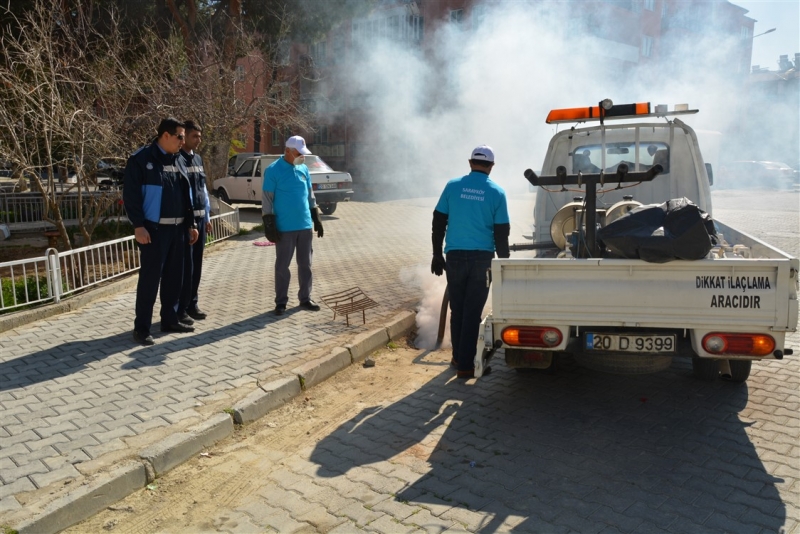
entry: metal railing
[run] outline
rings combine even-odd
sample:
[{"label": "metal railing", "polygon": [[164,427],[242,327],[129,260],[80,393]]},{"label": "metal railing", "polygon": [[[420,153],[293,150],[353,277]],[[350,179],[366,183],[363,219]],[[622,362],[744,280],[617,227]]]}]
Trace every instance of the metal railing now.
[{"label": "metal railing", "polygon": [[[0,197],[0,222],[9,226],[14,231],[34,231],[54,227],[51,223],[44,221],[45,217],[52,217],[45,200],[40,193],[2,193]],[[119,191],[113,192],[82,192],[83,214],[88,213],[92,208],[91,204],[99,199],[110,200],[109,205],[103,212],[102,216],[125,216],[124,206],[118,201],[121,197]],[[78,193],[69,192],[57,196],[63,220],[72,220],[78,217],[79,198]]]},{"label": "metal railing", "polygon": [[34,304],[45,302],[53,299],[50,268],[47,257],[37,257],[39,258],[26,259],[0,263],[0,312]]},{"label": "metal railing", "polygon": [[[62,252],[50,247],[42,257],[0,263],[0,313],[14,311],[24,307],[51,301],[60,302],[61,298],[133,272],[140,268],[140,254],[133,235],[122,238]],[[210,217],[212,228],[207,237],[206,246],[239,234],[240,226],[238,209],[220,202],[220,213]]]}]

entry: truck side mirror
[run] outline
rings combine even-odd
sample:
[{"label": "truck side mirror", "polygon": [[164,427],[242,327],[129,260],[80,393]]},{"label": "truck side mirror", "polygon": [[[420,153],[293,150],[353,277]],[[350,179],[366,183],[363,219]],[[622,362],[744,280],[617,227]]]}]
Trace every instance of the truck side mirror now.
[{"label": "truck side mirror", "polygon": [[709,163],[705,163],[705,167],[707,172],[708,177],[709,185],[713,185],[714,184],[713,177],[713,172],[712,165]]}]

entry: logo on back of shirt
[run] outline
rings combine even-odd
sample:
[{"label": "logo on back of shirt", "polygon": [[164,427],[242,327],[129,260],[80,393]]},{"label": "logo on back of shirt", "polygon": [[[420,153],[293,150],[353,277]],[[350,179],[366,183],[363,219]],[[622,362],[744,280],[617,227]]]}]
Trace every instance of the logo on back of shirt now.
[{"label": "logo on back of shirt", "polygon": [[462,192],[460,198],[462,199],[469,200],[484,201],[484,195],[485,191],[480,189],[466,188],[462,188]]}]

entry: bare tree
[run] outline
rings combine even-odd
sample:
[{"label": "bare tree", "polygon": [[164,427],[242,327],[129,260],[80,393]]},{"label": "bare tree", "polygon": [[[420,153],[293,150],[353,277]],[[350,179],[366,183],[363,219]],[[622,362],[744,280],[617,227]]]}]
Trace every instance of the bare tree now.
[{"label": "bare tree", "polygon": [[[62,10],[48,2],[41,0],[17,25],[17,32],[4,29],[0,43],[0,77],[5,82],[0,91],[0,155],[18,168],[21,174],[29,179],[34,190],[42,195],[46,208],[42,218],[56,227],[67,247],[71,247],[65,224],[63,200],[67,194],[77,193],[76,211],[68,214],[68,219],[76,219],[86,244],[90,243],[93,229],[118,198],[120,193],[90,193],[94,170],[99,159],[108,154],[129,152],[131,143],[121,131],[128,118],[115,112],[103,100],[112,96],[130,101],[136,98],[136,86],[125,85],[126,68],[122,59],[126,49],[125,43],[95,32],[86,13],[80,9]],[[76,184],[59,184],[56,176],[64,180],[71,175],[75,176]],[[109,89],[110,78],[114,78],[113,89]]]},{"label": "bare tree", "polygon": [[[201,150],[209,165],[209,189],[213,188],[213,178],[223,175],[231,142],[237,132],[255,122],[309,129],[309,123],[293,92],[297,86],[294,70],[283,65],[276,44],[289,32],[287,21],[268,39],[242,29],[239,2],[230,0],[228,18],[224,21],[224,39],[214,39],[212,30],[200,27],[191,9],[185,27],[181,25],[165,38],[158,35],[155,25],[141,27],[137,32],[122,31],[113,11],[104,12],[102,25],[91,18],[98,13],[93,3],[74,0],[66,4],[35,0],[35,6],[10,28],[0,28],[0,136],[0,158],[12,162],[46,201],[44,220],[56,226],[65,244],[70,245],[64,219],[76,219],[84,244],[90,244],[93,231],[120,199],[119,191],[104,193],[96,190],[97,162],[106,157],[124,158],[153,139],[156,123],[165,116],[196,119],[203,125],[206,142]],[[65,217],[62,201],[67,193],[78,193],[77,211]],[[55,176],[73,174],[77,177],[77,184],[58,184]]]}]

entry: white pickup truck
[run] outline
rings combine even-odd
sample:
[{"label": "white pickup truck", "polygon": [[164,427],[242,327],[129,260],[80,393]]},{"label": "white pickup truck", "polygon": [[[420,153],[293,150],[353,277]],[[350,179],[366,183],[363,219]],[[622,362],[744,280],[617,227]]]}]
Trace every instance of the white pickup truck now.
[{"label": "white pickup truck", "polygon": [[[244,203],[261,204],[262,195],[263,173],[265,169],[282,155],[266,155],[260,154],[244,158],[238,166],[230,175],[214,181],[214,194],[222,201],[228,203]],[[346,172],[335,171],[318,156],[309,154],[305,159],[305,163],[309,170],[315,197],[322,213],[330,216],[336,209],[338,202],[349,201],[354,193],[352,187],[352,176]]]},{"label": "white pickup truck", "polygon": [[[596,231],[640,204],[658,204],[685,197],[712,216],[710,189],[711,169],[704,163],[694,130],[675,116],[698,112],[682,105],[672,112],[659,105],[653,113],[649,103],[618,106],[606,101],[595,107],[552,110],[547,123],[592,123],[556,133],[550,141],[540,176],[526,170],[527,179],[538,188],[534,216],[533,243],[516,246],[516,250],[535,250],[527,257],[492,260],[491,313],[483,320],[475,361],[477,377],[481,375],[488,359],[501,348],[509,368],[554,370],[559,354],[571,353],[579,364],[601,371],[635,374],[666,369],[674,357],[690,357],[695,376],[711,381],[720,376],[739,383],[749,378],[752,360],[781,359],[793,350],[784,346],[786,332],[795,332],[798,320],[798,260],[760,240],[714,221],[718,242],[703,259],[659,263],[609,257],[594,240]],[[592,252],[582,254],[573,246],[581,242],[595,246]],[[631,171],[630,176],[619,170],[621,163]]]}]

